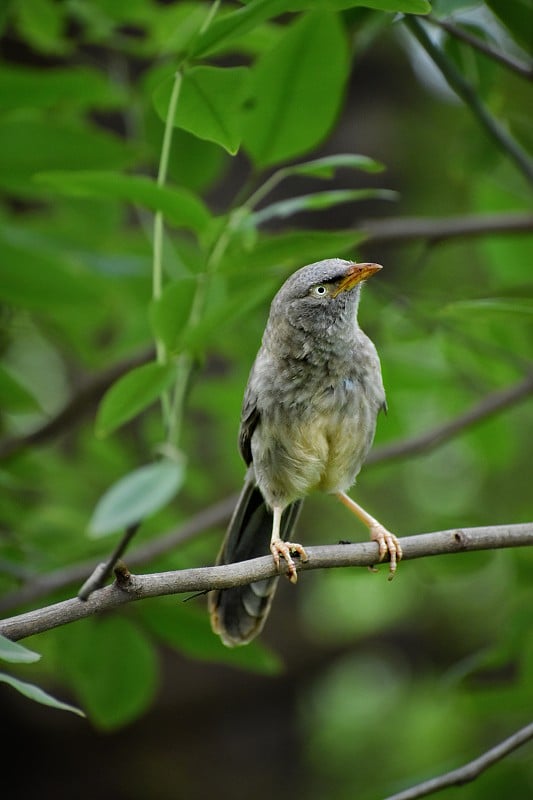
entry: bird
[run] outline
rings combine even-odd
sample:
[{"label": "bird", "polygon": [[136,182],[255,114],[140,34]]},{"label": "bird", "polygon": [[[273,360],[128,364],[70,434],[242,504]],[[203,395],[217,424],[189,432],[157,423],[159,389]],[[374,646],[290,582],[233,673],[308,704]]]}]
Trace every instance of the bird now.
[{"label": "bird", "polygon": [[[239,432],[239,449],[247,468],[244,484],[215,563],[229,564],[271,553],[279,573],[283,559],[290,582],[297,582],[297,565],[293,556],[307,562],[305,547],[290,540],[304,500],[315,489],[335,496],[368,527],[371,539],[377,542],[379,562],[389,555],[391,578],[403,554],[398,539],[348,495],[373,443],[378,413],[387,409],[379,356],[373,343],[359,326],[357,316],[362,284],[383,268],[377,263],[359,263],[332,257],[300,268],[287,279],[273,299],[263,337],[245,389]],[[247,644],[263,630],[279,579],[278,575],[242,586],[209,591],[208,606],[212,629],[229,648]]]}]

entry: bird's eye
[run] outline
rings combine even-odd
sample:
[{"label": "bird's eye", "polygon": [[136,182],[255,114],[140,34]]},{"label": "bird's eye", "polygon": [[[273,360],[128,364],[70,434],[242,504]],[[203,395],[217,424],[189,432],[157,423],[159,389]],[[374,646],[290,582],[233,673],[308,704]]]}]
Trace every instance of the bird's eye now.
[{"label": "bird's eye", "polygon": [[319,297],[325,296],[328,292],[328,290],[326,286],[322,285],[317,285],[313,287],[312,288],[311,292],[314,296]]}]

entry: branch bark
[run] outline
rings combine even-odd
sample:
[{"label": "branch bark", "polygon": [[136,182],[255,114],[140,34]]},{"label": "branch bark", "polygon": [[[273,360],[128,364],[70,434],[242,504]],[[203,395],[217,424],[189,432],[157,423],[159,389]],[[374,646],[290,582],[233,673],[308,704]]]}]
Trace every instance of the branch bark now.
[{"label": "branch bark", "polygon": [[443,217],[413,217],[370,220],[363,221],[359,226],[360,230],[367,235],[365,243],[399,243],[422,239],[434,243],[450,239],[479,237],[502,234],[525,234],[533,232],[533,214],[526,212],[516,212],[479,215],[467,215]]},{"label": "branch bark", "polygon": [[528,64],[523,63],[511,55],[500,50],[472,34],[467,30],[446,20],[437,18],[432,15],[426,15],[425,20],[440,28],[453,37],[463,42],[492,60],[497,62],[504,67],[529,81],[533,81],[533,68]]},{"label": "branch bark", "polygon": [[[462,414],[420,435],[377,447],[369,455],[365,467],[419,455],[430,452],[462,431],[472,427],[493,415],[516,404],[533,392],[533,373],[512,386],[493,392]],[[199,512],[176,529],[161,535],[135,550],[128,557],[128,565],[133,566],[140,565],[168,552],[181,543],[211,527],[226,523],[236,505],[237,495],[233,495]],[[75,583],[81,584],[95,569],[95,560],[89,560],[44,575],[26,576],[26,585],[0,598],[0,612],[4,612],[33,601],[54,591]]]},{"label": "branch bark", "polygon": [[450,87],[460,98],[470,110],[478,122],[502,153],[509,157],[520,170],[529,183],[533,183],[533,161],[525,150],[512,136],[499,120],[492,116],[470,83],[466,81],[463,75],[445,53],[432,41],[420,19],[414,15],[404,18],[404,24],[442,73]]},{"label": "branch bark", "polygon": [[533,392],[533,372],[512,386],[494,392],[487,395],[477,404],[463,413],[441,425],[434,428],[419,436],[413,437],[388,444],[374,449],[367,458],[366,465],[390,461],[424,453],[432,450],[441,444],[451,439],[459,432],[474,426],[496,413],[522,400]]},{"label": "branch bark", "polygon": [[[169,552],[179,545],[209,528],[225,523],[229,519],[239,496],[234,494],[197,513],[174,530],[164,533],[133,551],[128,557],[128,565],[138,566]],[[29,603],[72,584],[81,584],[94,570],[96,565],[93,558],[70,566],[66,566],[49,573],[29,577],[25,575],[26,585],[0,598],[0,613]]]},{"label": "branch bark", "polygon": [[474,760],[461,767],[386,798],[386,800],[413,800],[433,794],[451,786],[458,786],[472,781],[488,768],[533,738],[533,722],[518,731]]},{"label": "branch bark", "polygon": [[[265,556],[234,564],[141,575],[120,574],[114,584],[94,592],[86,602],[74,598],[0,621],[0,633],[14,641],[106,611],[117,608],[130,602],[147,598],[187,592],[202,592],[212,589],[242,585],[277,575],[271,556]],[[533,546],[533,522],[522,524],[456,529],[416,535],[401,539],[404,561],[425,557],[482,550],[527,546]],[[298,567],[299,572],[315,569],[355,566],[368,567],[376,564],[378,551],[376,542],[319,546],[306,548],[309,560]]]},{"label": "branch bark", "polygon": [[529,183],[533,185],[533,161],[524,149],[499,121],[491,115],[480,99],[477,93],[442,50],[429,37],[424,26],[416,16],[405,17],[404,24],[423,48],[431,59],[442,73],[449,86],[470,110],[481,126],[501,151],[512,160]]}]

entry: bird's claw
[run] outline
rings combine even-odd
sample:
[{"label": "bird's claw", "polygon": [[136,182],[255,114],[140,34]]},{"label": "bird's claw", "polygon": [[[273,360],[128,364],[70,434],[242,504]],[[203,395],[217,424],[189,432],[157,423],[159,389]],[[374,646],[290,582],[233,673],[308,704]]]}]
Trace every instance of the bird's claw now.
[{"label": "bird's claw", "polygon": [[302,545],[295,543],[287,542],[280,539],[274,539],[269,546],[277,569],[280,570],[280,556],[284,559],[287,565],[287,575],[291,583],[295,584],[297,581],[297,574],[296,565],[290,553],[297,553],[304,562],[308,560],[306,552]]},{"label": "bird's claw", "polygon": [[389,580],[392,580],[396,572],[397,566],[403,555],[400,543],[396,536],[390,532],[385,527],[378,523],[370,527],[370,538],[378,544],[379,552],[379,561],[381,562],[388,554],[390,558],[390,569]]}]

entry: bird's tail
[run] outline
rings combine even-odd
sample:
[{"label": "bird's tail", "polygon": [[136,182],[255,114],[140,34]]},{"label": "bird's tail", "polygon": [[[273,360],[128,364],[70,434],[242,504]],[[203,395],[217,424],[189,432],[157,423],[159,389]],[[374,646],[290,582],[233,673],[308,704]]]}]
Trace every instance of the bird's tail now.
[{"label": "bird's tail", "polygon": [[[279,578],[277,576],[234,588],[211,591],[208,596],[208,603],[212,628],[221,638],[225,645],[232,647],[247,644],[260,633],[267,617]],[[248,475],[217,558],[217,564],[228,564],[270,554],[270,543],[273,517],[251,475]],[[298,517],[302,501],[298,500],[292,504],[284,511],[281,523],[281,538],[288,540]]]}]

